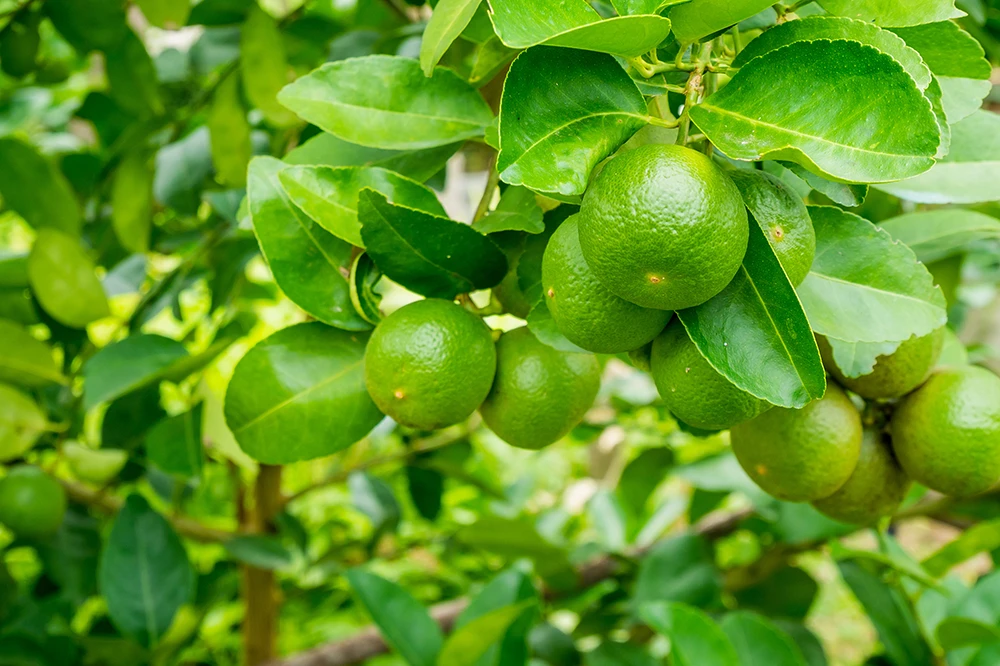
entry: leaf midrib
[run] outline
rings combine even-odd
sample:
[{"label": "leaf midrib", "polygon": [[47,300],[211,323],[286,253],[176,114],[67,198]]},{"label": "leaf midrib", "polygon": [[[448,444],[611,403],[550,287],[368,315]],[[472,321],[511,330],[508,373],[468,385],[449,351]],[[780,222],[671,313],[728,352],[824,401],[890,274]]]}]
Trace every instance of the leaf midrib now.
[{"label": "leaf midrib", "polygon": [[875,292],[879,294],[885,294],[900,299],[907,300],[922,304],[927,305],[940,309],[940,307],[931,301],[922,299],[917,297],[882,289],[876,287],[839,278],[821,273],[814,270],[809,273],[817,278],[866,290]]}]

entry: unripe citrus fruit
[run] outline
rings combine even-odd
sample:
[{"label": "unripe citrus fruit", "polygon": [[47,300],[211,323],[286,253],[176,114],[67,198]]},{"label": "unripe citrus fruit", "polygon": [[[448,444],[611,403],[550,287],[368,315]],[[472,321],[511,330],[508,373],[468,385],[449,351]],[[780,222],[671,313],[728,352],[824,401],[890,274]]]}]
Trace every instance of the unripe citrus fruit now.
[{"label": "unripe citrus fruit", "polygon": [[40,539],[48,537],[55,533],[61,525],[67,506],[67,499],[64,489],[57,481],[37,467],[30,465],[20,465],[10,469],[7,475],[0,480],[0,521],[21,538]]},{"label": "unripe citrus fruit", "polygon": [[687,425],[706,430],[723,430],[753,418],[770,408],[770,404],[740,389],[716,370],[699,351],[678,319],[674,319],[653,343],[650,363],[652,376],[660,394],[671,413]]},{"label": "unripe citrus fruit", "polygon": [[897,461],[888,442],[883,440],[883,435],[873,430],[865,430],[860,455],[856,468],[846,483],[831,496],[814,502],[813,506],[828,517],[843,522],[861,525],[870,525],[882,517],[892,515],[903,501],[911,485],[911,481]]},{"label": "unripe citrus fruit", "polygon": [[704,154],[679,146],[655,144],[622,153],[609,161],[587,191],[582,204],[579,232],[584,257],[596,276],[613,294],[647,308],[674,310],[699,305],[719,293],[733,279],[746,253],[749,233],[746,210],[738,190],[728,176]]},{"label": "unripe citrus fruit", "polygon": [[593,402],[600,386],[600,367],[596,357],[590,354],[561,352],[540,342],[525,326],[503,333],[497,343],[497,372],[492,389],[480,408],[484,421],[497,436],[512,446],[529,449],[540,449],[560,439],[579,423]]},{"label": "unripe citrus fruit", "polygon": [[830,496],[845,484],[853,472],[859,459],[863,435],[862,421],[857,409],[842,389],[831,383],[824,397],[799,410],[776,407],[750,421],[734,427],[731,432],[732,448],[742,467],[761,488],[776,498],[788,501],[814,501]]},{"label": "unripe citrus fruit", "polygon": [[1000,479],[1000,378],[988,370],[974,366],[959,366],[940,369],[920,388],[902,400],[892,417],[891,426],[893,448],[902,467],[913,479],[934,490],[957,497],[968,497],[987,491]]},{"label": "unripe citrus fruit", "polygon": [[913,337],[902,343],[896,351],[890,354],[877,357],[875,365],[871,373],[858,377],[846,377],[837,365],[828,341],[821,336],[816,336],[826,368],[837,380],[843,386],[866,398],[877,399],[891,399],[900,397],[919,387],[927,378],[936,365],[941,352],[944,338],[944,327],[924,336]]},{"label": "unripe citrus fruit", "polygon": [[0,384],[0,462],[18,458],[31,449],[48,427],[46,418],[34,401],[20,391],[5,384]]},{"label": "unripe citrus fruit", "polygon": [[381,322],[368,341],[365,357],[365,381],[372,399],[383,412],[401,424],[414,428],[433,430],[458,423],[474,412],[489,392],[496,369],[496,354],[491,331],[479,317],[449,300],[427,299],[404,306]]},{"label": "unripe citrus fruit", "polygon": [[648,343],[659,334],[672,316],[671,312],[641,307],[617,296],[598,281],[584,259],[580,245],[578,231],[578,215],[565,221],[552,236],[545,250],[542,268],[542,287],[548,308],[557,326],[564,336],[576,345],[593,352],[610,354],[628,352]]}]

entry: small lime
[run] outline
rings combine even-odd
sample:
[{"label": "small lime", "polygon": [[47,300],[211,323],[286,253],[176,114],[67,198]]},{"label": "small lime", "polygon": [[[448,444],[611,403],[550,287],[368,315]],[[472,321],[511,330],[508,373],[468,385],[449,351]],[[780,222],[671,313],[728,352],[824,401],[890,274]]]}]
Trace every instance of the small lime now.
[{"label": "small lime", "polygon": [[28,465],[20,465],[10,469],[7,475],[0,480],[0,521],[20,537],[31,539],[43,539],[54,534],[62,523],[67,507],[66,494],[61,484],[36,466]]}]

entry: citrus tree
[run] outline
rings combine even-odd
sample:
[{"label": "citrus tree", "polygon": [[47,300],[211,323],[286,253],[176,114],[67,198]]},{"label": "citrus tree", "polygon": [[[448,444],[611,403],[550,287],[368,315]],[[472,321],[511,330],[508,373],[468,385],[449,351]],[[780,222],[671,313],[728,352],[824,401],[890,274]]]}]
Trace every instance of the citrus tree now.
[{"label": "citrus tree", "polygon": [[993,86],[1000,54],[998,0],[559,0],[0,0],[0,664],[5,666],[276,665],[543,666],[992,666],[1000,662],[1000,406],[996,356],[1000,271],[1000,123]]}]

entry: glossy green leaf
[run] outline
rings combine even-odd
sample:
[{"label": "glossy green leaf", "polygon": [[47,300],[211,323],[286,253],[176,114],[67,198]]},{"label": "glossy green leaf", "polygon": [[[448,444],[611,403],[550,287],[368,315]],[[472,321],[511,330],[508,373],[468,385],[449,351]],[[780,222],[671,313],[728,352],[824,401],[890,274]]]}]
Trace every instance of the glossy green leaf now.
[{"label": "glossy green leaf", "polygon": [[82,222],[80,211],[71,187],[59,170],[31,146],[15,137],[0,138],[0,191],[5,205],[18,213],[35,229],[52,228],[74,235],[79,233]]},{"label": "glossy green leaf", "polygon": [[427,149],[403,151],[386,150],[362,146],[347,142],[329,133],[320,133],[288,153],[284,158],[285,163],[292,165],[321,165],[334,167],[355,166],[374,166],[383,168],[422,183],[443,170],[447,161],[458,149],[462,144],[454,143]]},{"label": "glossy green leaf", "polygon": [[669,601],[685,603],[694,606],[706,606],[718,597],[721,588],[720,573],[716,567],[708,544],[702,536],[686,535],[672,538],[657,545],[643,558],[640,564],[632,600],[633,608],[637,612],[648,603]]},{"label": "glossy green leaf", "polygon": [[204,462],[204,448],[202,442],[202,421],[203,405],[199,404],[190,410],[157,423],[146,436],[146,452],[149,461],[163,472],[183,477],[195,477],[200,475]]},{"label": "glossy green leaf", "polygon": [[190,600],[194,590],[195,576],[182,543],[167,521],[152,509],[143,497],[133,493],[126,500],[114,523],[100,562],[99,585],[112,621],[121,632],[147,646],[155,645],[163,638],[179,608]]},{"label": "glossy green leaf", "polygon": [[[845,182],[887,182],[919,174],[931,168],[942,139],[932,106],[911,77],[895,59],[858,42],[845,41],[798,41],[748,61],[727,86],[690,111],[692,118],[720,150],[731,158],[743,160],[776,159],[796,162],[821,175]],[[816,102],[805,109],[796,102],[806,96]],[[896,131],[901,117],[906,119],[907,132]],[[864,85],[848,85],[851,80],[865,81]],[[776,89],[784,90],[782,95],[769,94]]]},{"label": "glossy green leaf", "polygon": [[814,174],[798,164],[789,162],[781,165],[811,188],[824,195],[838,205],[853,208],[863,204],[869,192],[869,186],[865,184],[851,184],[835,182]]},{"label": "glossy green leaf", "polygon": [[444,642],[441,630],[423,607],[402,588],[394,583],[356,567],[344,573],[358,599],[368,612],[386,640],[410,666],[435,666],[437,656]]},{"label": "glossy green leaf", "polygon": [[502,280],[508,270],[506,257],[493,241],[464,224],[409,208],[389,203],[385,196],[371,189],[363,189],[359,197],[359,218],[362,223],[361,235],[369,254],[377,266],[390,278],[411,290],[425,296],[451,299],[459,294],[494,286]]},{"label": "glossy green leaf", "polygon": [[244,187],[247,179],[247,168],[253,153],[253,147],[251,141],[251,128],[240,98],[239,81],[234,77],[228,77],[223,80],[215,91],[208,112],[206,123],[209,130],[212,159],[219,182],[229,187]]},{"label": "glossy green leaf", "polygon": [[449,47],[464,30],[472,19],[483,0],[440,0],[434,8],[432,16],[426,27],[421,41],[420,58],[420,64],[426,76],[432,76],[435,67]]},{"label": "glossy green leaf", "polygon": [[153,187],[154,175],[148,160],[142,153],[130,153],[121,162],[115,171],[111,188],[111,220],[116,234],[123,247],[131,252],[138,253],[146,252],[149,248],[149,237],[152,226],[153,206]]},{"label": "glossy green leaf", "polygon": [[731,641],[738,655],[741,666],[806,666],[805,660],[797,645],[785,634],[764,617],[750,612],[740,611],[727,614],[721,622],[721,628]]},{"label": "glossy green leaf", "polygon": [[768,8],[773,4],[763,0],[693,0],[672,9],[669,14],[672,23],[675,37],[681,42],[694,42],[753,16]]},{"label": "glossy green leaf", "polygon": [[77,50],[85,53],[97,49],[108,51],[118,46],[124,38],[127,31],[125,5],[117,0],[53,0],[45,2],[45,11],[60,34]]},{"label": "glossy green leaf", "polygon": [[417,61],[400,57],[376,55],[326,64],[284,88],[279,95],[279,101],[305,120],[347,141],[370,147],[394,150],[411,150],[435,147],[482,135],[483,129],[493,120],[493,113],[478,92],[450,70],[438,67],[430,78],[425,77]]},{"label": "glossy green leaf", "polygon": [[32,399],[14,387],[0,383],[0,463],[18,458],[32,448],[39,438],[49,427],[45,415]]},{"label": "glossy green leaf", "polygon": [[716,623],[702,611],[680,603],[653,602],[639,608],[639,617],[657,632],[667,637],[671,644],[671,665],[676,666],[730,666],[740,663],[739,656],[729,639]]},{"label": "glossy green leaf", "polygon": [[853,18],[876,24],[883,27],[896,27],[911,26],[948,20],[961,17],[966,14],[957,8],[954,0],[922,0],[916,3],[909,0],[818,0],[819,4],[831,14]]},{"label": "glossy green leaf", "polygon": [[501,149],[497,165],[503,180],[513,185],[524,185],[534,190],[569,195],[583,194],[591,172],[598,163],[616,150],[647,122],[647,108],[643,97],[633,81],[611,56],[538,46],[523,53],[513,63],[504,86],[499,125]]},{"label": "glossy green leaf", "polygon": [[543,213],[537,202],[534,192],[524,187],[512,186],[506,189],[495,209],[483,218],[473,223],[473,228],[482,233],[487,234],[505,231],[522,231],[533,234],[538,234],[544,231]]},{"label": "glossy green leaf", "polygon": [[475,666],[483,655],[507,634],[512,625],[531,607],[538,603],[531,598],[518,603],[493,610],[469,622],[455,631],[445,643],[437,660],[437,666]]},{"label": "glossy green leaf", "polygon": [[491,10],[490,16],[497,34],[503,43],[512,48],[523,49],[542,44],[609,53],[625,57],[636,57],[656,48],[670,34],[671,24],[669,19],[656,15],[643,15],[623,16],[605,19],[584,0],[566,0],[557,4],[542,5],[532,0],[488,0]]},{"label": "glossy green leaf", "polygon": [[102,348],[87,361],[83,368],[84,386],[84,408],[88,410],[103,402],[108,402],[147,385],[156,379],[162,371],[175,362],[188,356],[188,352],[181,343],[169,338],[150,334],[136,334]]},{"label": "glossy green leaf", "polygon": [[367,254],[363,253],[356,258],[352,265],[350,275],[350,290],[352,303],[358,313],[371,324],[376,325],[383,319],[380,307],[382,295],[374,289],[384,275],[382,273]]},{"label": "glossy green leaf", "polygon": [[888,355],[896,351],[903,341],[867,342],[847,342],[833,338],[827,337],[827,341],[832,349],[833,357],[838,369],[847,377],[860,377],[871,373],[879,356]]},{"label": "glossy green leaf", "polygon": [[919,260],[925,263],[931,263],[963,252],[972,244],[980,240],[1000,238],[1000,220],[978,212],[964,209],[954,208],[911,213],[880,222],[879,225],[895,239],[909,246],[914,252]]},{"label": "glossy green leaf", "polygon": [[82,328],[94,321],[110,315],[108,302],[100,282],[95,272],[95,266],[77,238],[55,229],[40,229],[28,260],[28,275],[32,290],[43,309],[57,321],[72,328]]},{"label": "glossy green leaf", "polygon": [[924,335],[944,325],[947,320],[945,299],[940,289],[933,284],[933,278],[908,247],[895,241],[886,233],[860,217],[833,207],[811,207],[810,212],[817,235],[817,254],[811,272],[797,290],[814,332],[847,342],[880,342],[890,340],[904,340],[914,335]]},{"label": "glossy green leaf", "polygon": [[306,323],[283,329],[260,342],[244,356],[235,369],[226,395],[225,408],[226,421],[243,450],[256,460],[270,464],[283,464],[330,455],[358,441],[383,419],[366,391],[363,375],[363,361],[366,336],[333,329],[319,323]]},{"label": "glossy green leaf", "polygon": [[52,350],[48,344],[35,338],[24,327],[6,320],[0,320],[0,383],[8,383],[31,388],[38,388],[54,383],[66,383],[67,381],[53,358]]},{"label": "glossy green leaf", "polygon": [[254,4],[241,28],[240,54],[243,88],[250,103],[260,111],[268,122],[279,127],[295,124],[295,115],[278,101],[278,94],[292,78],[292,71],[289,66],[280,28],[274,18],[258,6]]},{"label": "glossy green leaf", "polygon": [[898,182],[879,185],[878,188],[895,196],[918,203],[939,204],[955,203],[966,204],[1000,201],[1000,190],[995,186],[1000,179],[1000,115],[986,111],[978,111],[952,126],[952,140],[950,153],[926,173]]},{"label": "glossy green leaf", "polygon": [[361,236],[361,224],[358,218],[358,195],[362,189],[370,188],[384,195],[390,202],[442,217],[448,216],[433,191],[421,184],[388,170],[377,167],[348,167],[338,168],[319,166],[294,166],[283,169],[278,175],[280,183],[295,205],[326,230],[355,246],[365,247]]},{"label": "glossy green leaf", "polygon": [[930,575],[936,577],[942,576],[954,567],[983,552],[989,552],[1000,548],[1000,520],[991,520],[973,525],[963,532],[954,540],[946,544],[925,559],[921,563]]},{"label": "glossy green leaf", "polygon": [[719,294],[700,306],[680,311],[678,315],[699,350],[719,372],[745,391],[779,406],[800,408],[823,395],[826,389],[825,372],[802,305],[760,227],[751,222],[748,250],[741,269],[731,283]]},{"label": "glossy green leaf", "polygon": [[191,0],[136,0],[136,5],[142,10],[143,14],[150,23],[161,28],[166,27],[174,29],[185,26],[191,7]]},{"label": "glossy green leaf", "polygon": [[351,302],[348,281],[352,249],[350,245],[327,232],[297,208],[280,185],[279,172],[286,167],[282,161],[269,157],[257,157],[250,164],[247,199],[255,231],[263,254],[279,286],[286,295],[301,308],[319,320],[345,330],[366,330],[372,326],[356,313]]}]

